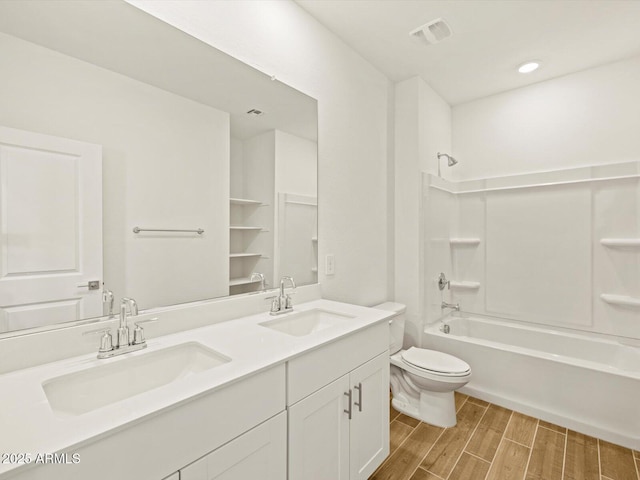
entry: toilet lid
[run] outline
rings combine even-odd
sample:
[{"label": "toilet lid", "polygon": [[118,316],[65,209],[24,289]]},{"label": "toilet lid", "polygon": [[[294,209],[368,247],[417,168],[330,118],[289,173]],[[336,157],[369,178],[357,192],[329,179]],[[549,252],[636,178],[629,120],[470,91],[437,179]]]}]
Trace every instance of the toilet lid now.
[{"label": "toilet lid", "polygon": [[436,372],[460,374],[470,371],[470,366],[462,360],[454,356],[442,352],[426,349],[412,347],[402,352],[402,359],[406,362],[414,366],[419,368]]}]

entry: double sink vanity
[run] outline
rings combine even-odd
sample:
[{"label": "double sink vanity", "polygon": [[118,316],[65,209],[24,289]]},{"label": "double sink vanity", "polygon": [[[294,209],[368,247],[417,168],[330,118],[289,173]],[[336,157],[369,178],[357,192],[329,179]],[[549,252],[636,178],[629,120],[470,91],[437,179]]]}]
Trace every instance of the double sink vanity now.
[{"label": "double sink vanity", "polygon": [[[152,333],[145,349],[105,359],[97,359],[96,352],[36,365],[0,375],[1,400],[0,417],[0,453],[7,454],[0,465],[0,480],[117,479],[184,480],[219,479],[367,479],[388,454],[388,423],[389,407],[388,312],[320,299],[312,298],[283,315],[271,316],[267,310],[163,335],[163,312],[153,312],[159,320],[146,328]],[[185,306],[184,317],[214,318],[232,315],[223,301],[197,306],[197,315]],[[174,325],[182,310],[175,308],[166,315]]]}]

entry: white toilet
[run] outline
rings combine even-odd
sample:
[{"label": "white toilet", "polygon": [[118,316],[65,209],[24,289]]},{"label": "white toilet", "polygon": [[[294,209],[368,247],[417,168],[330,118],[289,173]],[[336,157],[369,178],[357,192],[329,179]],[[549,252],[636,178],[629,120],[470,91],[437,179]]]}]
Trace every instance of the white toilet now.
[{"label": "white toilet", "polygon": [[432,350],[412,347],[406,350],[402,350],[405,321],[405,305],[389,302],[373,307],[396,313],[390,320],[390,383],[393,396],[392,405],[398,411],[429,424],[442,427],[453,427],[456,423],[454,391],[464,386],[471,379],[471,370],[468,364],[455,356]]}]

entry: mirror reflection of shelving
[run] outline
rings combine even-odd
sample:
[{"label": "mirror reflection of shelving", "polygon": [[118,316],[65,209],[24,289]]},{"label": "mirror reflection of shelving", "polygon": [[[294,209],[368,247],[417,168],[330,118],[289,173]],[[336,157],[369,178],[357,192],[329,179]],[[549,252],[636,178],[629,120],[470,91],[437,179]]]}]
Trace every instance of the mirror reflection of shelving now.
[{"label": "mirror reflection of shelving", "polygon": [[[274,235],[273,226],[274,162],[273,131],[255,135],[231,136],[230,175],[230,219],[229,295],[258,291],[265,287],[273,286],[274,257],[273,253]],[[252,273],[259,273],[264,276],[265,286],[257,275],[252,278]]]},{"label": "mirror reflection of shelving", "polygon": [[256,200],[240,198],[230,198],[230,225],[229,229],[230,239],[230,248],[229,259],[230,269],[229,282],[230,294],[247,293],[261,288],[260,279],[250,274],[257,271],[258,263],[263,256],[263,252],[259,250],[256,240],[261,232],[266,231],[263,227],[255,224],[256,211],[264,204]]},{"label": "mirror reflection of shelving", "polygon": [[[278,286],[278,278],[291,275],[299,286],[317,282],[317,145],[315,141],[278,130],[270,130],[259,133],[252,131],[232,133],[230,147],[230,225],[229,294],[245,293]],[[264,276],[265,284],[257,276],[251,277],[254,272]]]}]

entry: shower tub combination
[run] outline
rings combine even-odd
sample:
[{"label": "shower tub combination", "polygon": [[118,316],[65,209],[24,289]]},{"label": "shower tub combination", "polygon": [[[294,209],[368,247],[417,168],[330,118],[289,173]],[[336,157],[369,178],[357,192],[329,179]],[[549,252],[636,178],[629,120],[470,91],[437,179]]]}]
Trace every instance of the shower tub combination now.
[{"label": "shower tub combination", "polygon": [[[614,443],[640,451],[640,347],[624,345],[614,341],[585,333],[572,333],[501,320],[496,318],[455,313],[439,322],[426,326],[423,347],[442,351],[457,356],[471,365],[472,379],[460,392]],[[449,334],[442,331],[443,323],[449,326]]]}]

